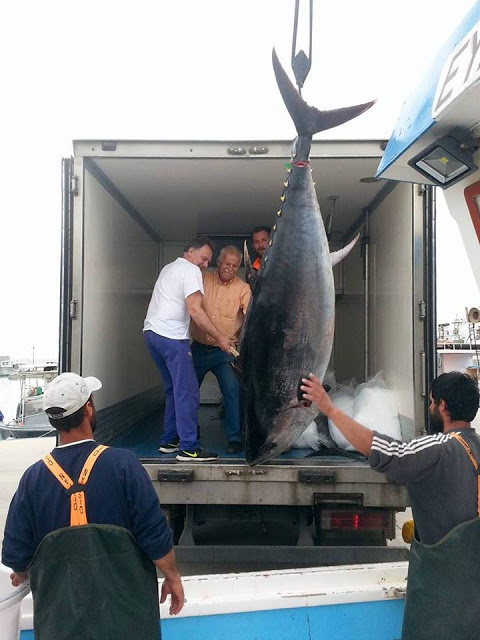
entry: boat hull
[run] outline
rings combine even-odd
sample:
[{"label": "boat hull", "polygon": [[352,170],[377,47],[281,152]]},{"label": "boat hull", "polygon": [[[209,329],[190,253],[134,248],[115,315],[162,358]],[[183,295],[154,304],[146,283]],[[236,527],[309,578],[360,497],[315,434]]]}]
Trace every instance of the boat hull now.
[{"label": "boat hull", "polygon": [[[292,640],[307,640],[324,637],[333,640],[396,640],[401,634],[408,562],[378,564],[262,572],[255,573],[188,576],[183,579],[187,603],[179,616],[168,616],[168,603],[161,605],[162,640],[173,640],[180,637],[184,640],[196,640],[204,638],[227,638],[231,640]],[[22,602],[21,640],[33,639],[31,595]]]},{"label": "boat hull", "polygon": [[11,438],[29,438],[43,436],[50,434],[55,431],[50,424],[31,426],[14,426],[6,424],[0,424],[0,440],[3,440]]}]

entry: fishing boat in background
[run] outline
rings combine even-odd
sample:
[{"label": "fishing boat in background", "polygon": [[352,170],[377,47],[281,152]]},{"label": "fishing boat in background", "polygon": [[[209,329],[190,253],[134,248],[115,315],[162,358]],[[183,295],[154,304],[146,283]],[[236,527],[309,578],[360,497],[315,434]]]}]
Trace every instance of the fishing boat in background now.
[{"label": "fishing boat in background", "polygon": [[18,368],[16,364],[11,360],[10,356],[6,355],[0,355],[0,377],[4,377],[12,375]]},{"label": "fishing boat in background", "polygon": [[45,390],[51,380],[58,375],[58,366],[56,362],[47,361],[39,363],[20,365],[16,371],[9,376],[9,380],[20,381],[20,398],[16,412],[16,417],[8,423],[0,423],[0,439],[35,437],[45,435],[53,431],[46,414],[43,409],[43,402]]},{"label": "fishing boat in background", "polygon": [[465,318],[457,315],[451,323],[447,322],[438,324],[437,343],[437,365],[439,374],[454,371],[463,371],[478,380],[478,373],[480,362],[480,310],[474,307],[465,309]]}]

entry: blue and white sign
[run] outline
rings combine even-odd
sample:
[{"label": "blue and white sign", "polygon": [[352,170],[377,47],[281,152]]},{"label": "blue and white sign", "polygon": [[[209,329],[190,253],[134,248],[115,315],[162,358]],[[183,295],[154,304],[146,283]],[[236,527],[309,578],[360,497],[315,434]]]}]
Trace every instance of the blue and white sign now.
[{"label": "blue and white sign", "polygon": [[480,80],[480,21],[475,26],[461,41],[447,59],[444,65],[437,87],[435,98],[433,104],[432,117],[435,119],[457,98],[470,87]]},{"label": "blue and white sign", "polygon": [[[480,0],[479,0],[456,28],[432,61],[430,69],[418,87],[404,103],[395,127],[377,171],[377,177],[410,182],[419,182],[419,175],[415,169],[408,165],[408,161],[441,137],[450,134],[453,129],[458,128],[468,132],[480,123],[480,40]],[[421,182],[429,183],[428,178],[421,177]]]}]

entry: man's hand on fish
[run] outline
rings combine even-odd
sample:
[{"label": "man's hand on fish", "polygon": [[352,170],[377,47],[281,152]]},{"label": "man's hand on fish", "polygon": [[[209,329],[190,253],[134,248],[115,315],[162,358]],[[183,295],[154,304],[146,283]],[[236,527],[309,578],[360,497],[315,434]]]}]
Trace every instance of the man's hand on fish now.
[{"label": "man's hand on fish", "polygon": [[231,347],[232,347],[234,343],[233,339],[228,338],[227,336],[221,335],[217,338],[218,345],[221,350],[230,355],[231,355]]},{"label": "man's hand on fish", "polygon": [[324,388],[321,381],[313,374],[309,374],[309,378],[302,378],[302,384],[300,387],[303,393],[303,398],[312,402],[325,415],[331,420],[353,446],[359,452],[368,457],[370,453],[373,436],[373,432],[354,420],[335,406],[329,397]]},{"label": "man's hand on fish", "polygon": [[302,384],[300,388],[303,392],[303,398],[314,403],[317,408],[325,415],[329,418],[331,412],[335,410],[335,406],[330,399],[323,386],[323,385],[317,377],[312,374],[309,374],[309,378],[302,378]]}]

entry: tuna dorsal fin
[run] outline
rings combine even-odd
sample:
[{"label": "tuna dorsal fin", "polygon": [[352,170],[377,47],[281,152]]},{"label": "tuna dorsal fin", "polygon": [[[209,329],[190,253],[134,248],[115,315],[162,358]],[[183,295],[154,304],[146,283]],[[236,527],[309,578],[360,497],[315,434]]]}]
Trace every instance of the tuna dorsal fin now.
[{"label": "tuna dorsal fin", "polygon": [[252,293],[256,283],[257,277],[257,272],[253,269],[248,250],[247,245],[247,241],[244,241],[244,249],[243,256],[244,254],[245,277],[246,281],[249,285],[252,291]]},{"label": "tuna dorsal fin", "polygon": [[298,134],[312,137],[315,133],[335,127],[344,123],[356,117],[371,107],[375,101],[349,107],[325,111],[321,111],[314,107],[310,106],[304,101],[284,70],[276,54],[275,49],[273,49],[272,56],[273,65],[276,78],[279,89],[285,104],[294,122]]},{"label": "tuna dorsal fin", "polygon": [[349,254],[351,250],[357,242],[359,238],[360,234],[359,233],[351,242],[341,249],[337,251],[330,254],[331,257],[332,267],[339,263],[342,260]]}]

